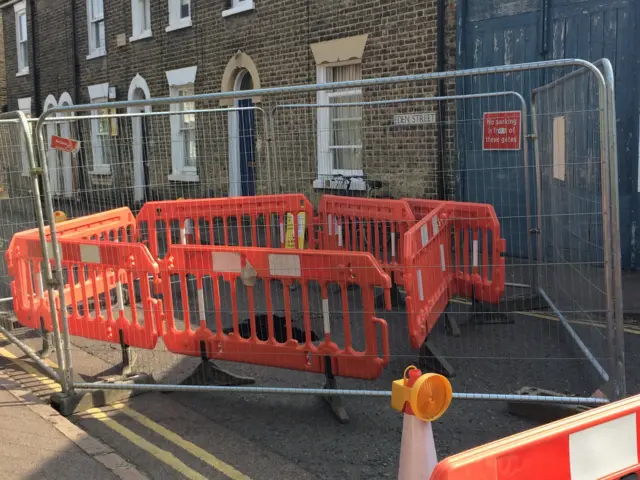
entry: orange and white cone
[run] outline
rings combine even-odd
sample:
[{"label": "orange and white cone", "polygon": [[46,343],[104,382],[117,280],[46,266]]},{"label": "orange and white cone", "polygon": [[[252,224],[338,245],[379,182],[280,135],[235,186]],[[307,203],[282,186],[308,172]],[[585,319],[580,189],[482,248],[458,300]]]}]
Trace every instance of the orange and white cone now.
[{"label": "orange and white cone", "polygon": [[437,455],[431,422],[441,416],[447,409],[451,401],[452,395],[451,385],[445,377],[435,374],[423,374],[414,367],[410,367],[405,370],[404,378],[393,382],[392,391],[392,408],[404,412],[398,480],[428,480],[437,464]]}]

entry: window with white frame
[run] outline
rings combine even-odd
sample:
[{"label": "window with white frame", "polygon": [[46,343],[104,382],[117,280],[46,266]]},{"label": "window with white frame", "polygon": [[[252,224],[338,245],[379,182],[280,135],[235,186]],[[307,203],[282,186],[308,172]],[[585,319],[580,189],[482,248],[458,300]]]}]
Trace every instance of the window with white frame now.
[{"label": "window with white frame", "polygon": [[17,57],[17,75],[24,75],[29,73],[28,35],[27,28],[27,16],[25,2],[24,1],[14,4],[16,35]]},{"label": "window with white frame", "polygon": [[[198,181],[197,162],[196,124],[195,107],[195,102],[191,101],[179,102],[170,104],[171,141],[172,172],[168,180],[189,182]],[[184,97],[194,95],[194,86],[197,69],[196,66],[166,72],[170,90],[171,97]]]},{"label": "window with white frame", "polygon": [[[111,174],[111,159],[114,154],[114,146],[111,137],[111,119],[107,116],[109,113],[108,109],[96,109],[91,111],[92,117],[90,121],[91,127],[91,149],[93,160],[93,166],[91,173],[95,175],[107,175]],[[96,104],[108,102],[108,97],[109,83],[97,84],[89,87],[90,102]]]},{"label": "window with white frame", "polygon": [[132,36],[129,41],[141,40],[141,39],[150,37],[152,35],[151,30],[151,15],[150,8],[151,0],[131,0],[132,8]]},{"label": "window with white frame", "polygon": [[89,53],[88,58],[93,58],[107,54],[106,53],[105,20],[104,15],[104,0],[87,0],[88,23],[89,41]]},{"label": "window with white frame", "polygon": [[[317,95],[318,104],[328,106],[318,108],[318,166],[319,180],[327,180],[337,175],[350,176],[361,176],[363,172],[362,151],[362,105],[357,104],[362,102],[362,88],[348,88],[319,91]],[[318,65],[317,78],[318,83],[328,83],[361,80],[361,63],[340,65]],[[352,182],[352,188],[357,188],[358,182]]]},{"label": "window with white frame", "polygon": [[188,27],[192,25],[191,18],[191,0],[169,0],[169,25],[166,29],[167,32],[178,29]]},{"label": "window with white frame", "polygon": [[227,8],[223,11],[222,15],[227,16],[255,9],[254,0],[227,0]]},{"label": "window with white frame", "polygon": [[[29,176],[29,164],[27,147],[27,143],[23,133],[21,129],[19,129],[20,139],[20,148],[22,169],[22,176]],[[31,97],[26,97],[24,98],[18,98],[18,110],[22,111],[29,119],[31,116]],[[34,130],[32,121],[28,123],[31,130],[32,136]]]}]

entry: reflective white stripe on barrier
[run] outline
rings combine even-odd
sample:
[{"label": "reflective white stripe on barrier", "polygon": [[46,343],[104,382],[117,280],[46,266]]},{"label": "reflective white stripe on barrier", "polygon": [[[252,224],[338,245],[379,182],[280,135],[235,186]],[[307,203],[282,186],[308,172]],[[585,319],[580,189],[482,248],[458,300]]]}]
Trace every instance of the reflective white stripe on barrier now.
[{"label": "reflective white stripe on barrier", "polygon": [[218,273],[241,273],[241,259],[240,254],[236,253],[226,252],[213,252],[212,257],[214,271]]},{"label": "reflective white stripe on barrier", "polygon": [[271,276],[276,276],[301,277],[301,270],[300,255],[291,255],[269,254],[269,271]]},{"label": "reflective white stripe on barrier", "polygon": [[443,244],[440,244],[440,249],[441,263],[442,271],[445,271],[446,269],[445,257],[444,246]]},{"label": "reflective white stripe on barrier", "polygon": [[395,259],[396,257],[396,241],[395,234],[393,231],[391,234],[391,245],[392,255],[392,259]]},{"label": "reflective white stripe on barrier", "polygon": [[427,244],[428,240],[428,230],[426,225],[422,225],[420,229],[421,235],[421,242],[423,247]]},{"label": "reflective white stripe on barrier", "polygon": [[205,303],[203,289],[198,289],[197,292],[198,299],[199,319],[202,321],[206,321],[205,307]]},{"label": "reflective white stripe on barrier", "polygon": [[324,299],[323,297],[322,302],[323,317],[324,325],[324,330],[325,334],[329,334],[331,329],[330,322],[330,318],[329,305],[328,298]]},{"label": "reflective white stripe on barrier", "polygon": [[473,267],[477,267],[478,265],[478,240],[473,240]]},{"label": "reflective white stripe on barrier", "polygon": [[116,292],[119,312],[124,312],[124,300],[123,296],[122,285],[120,281],[116,281]]},{"label": "reflective white stripe on barrier", "polygon": [[636,414],[634,413],[574,433],[569,436],[569,449],[571,480],[591,480],[613,474],[638,464],[638,444]]},{"label": "reflective white stripe on barrier", "polygon": [[439,223],[438,218],[439,217],[435,216],[434,217],[432,220],[433,232],[434,236],[438,234],[439,230]]},{"label": "reflective white stripe on barrier", "polygon": [[419,268],[417,271],[417,277],[418,289],[419,297],[420,301],[424,301],[423,285],[422,274],[421,270]]}]

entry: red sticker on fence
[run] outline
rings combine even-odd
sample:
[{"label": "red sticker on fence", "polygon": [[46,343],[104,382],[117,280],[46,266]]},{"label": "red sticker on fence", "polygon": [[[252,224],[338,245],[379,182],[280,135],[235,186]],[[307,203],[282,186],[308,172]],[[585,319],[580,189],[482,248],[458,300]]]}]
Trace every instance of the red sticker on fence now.
[{"label": "red sticker on fence", "polygon": [[485,112],[483,119],[483,150],[520,150],[521,146],[521,111],[506,111],[504,112]]},{"label": "red sticker on fence", "polygon": [[70,153],[75,152],[79,149],[80,145],[79,141],[68,138],[61,137],[53,135],[51,139],[51,148],[61,151]]}]

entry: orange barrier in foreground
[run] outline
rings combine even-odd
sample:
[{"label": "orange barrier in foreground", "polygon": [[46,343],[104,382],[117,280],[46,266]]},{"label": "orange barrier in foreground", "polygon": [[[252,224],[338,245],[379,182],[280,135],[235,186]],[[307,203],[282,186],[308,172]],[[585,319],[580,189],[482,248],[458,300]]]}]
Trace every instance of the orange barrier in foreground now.
[{"label": "orange barrier in foreground", "polygon": [[638,433],[640,429],[640,395],[600,407],[571,417],[478,447],[448,458],[439,463],[431,476],[432,480],[617,480],[637,478],[640,471]]}]

